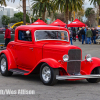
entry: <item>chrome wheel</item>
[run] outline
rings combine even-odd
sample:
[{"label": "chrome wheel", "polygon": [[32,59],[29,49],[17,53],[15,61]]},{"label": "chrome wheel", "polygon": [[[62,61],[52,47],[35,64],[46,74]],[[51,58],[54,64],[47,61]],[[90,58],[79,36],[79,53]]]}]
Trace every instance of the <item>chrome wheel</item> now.
[{"label": "chrome wheel", "polygon": [[51,71],[49,67],[47,66],[45,66],[42,70],[42,77],[45,82],[49,82],[51,78]]},{"label": "chrome wheel", "polygon": [[1,59],[1,71],[4,72],[6,71],[6,61],[3,57],[3,59]]},{"label": "chrome wheel", "polygon": [[0,67],[1,75],[4,76],[11,76],[13,73],[9,71],[8,70],[8,62],[5,54],[2,54],[0,57]]}]

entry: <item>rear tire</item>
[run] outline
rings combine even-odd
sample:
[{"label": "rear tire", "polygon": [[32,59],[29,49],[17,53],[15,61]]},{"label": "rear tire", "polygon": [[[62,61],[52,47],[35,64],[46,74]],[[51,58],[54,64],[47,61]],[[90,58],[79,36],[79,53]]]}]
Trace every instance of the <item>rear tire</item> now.
[{"label": "rear tire", "polygon": [[[100,82],[100,78],[88,78],[90,79],[85,79],[90,83],[96,83]],[[98,67],[94,69],[91,73],[92,74],[100,74],[100,67]]]},{"label": "rear tire", "polygon": [[5,54],[2,54],[0,58],[0,67],[1,75],[4,76],[10,76],[14,73],[9,71],[8,70],[8,64],[7,59]]},{"label": "rear tire", "polygon": [[58,80],[56,79],[56,75],[60,74],[59,73],[59,70],[57,69],[51,68],[48,64],[44,63],[44,65],[43,63],[40,69],[40,76],[41,80],[44,85],[52,85],[56,84]]}]

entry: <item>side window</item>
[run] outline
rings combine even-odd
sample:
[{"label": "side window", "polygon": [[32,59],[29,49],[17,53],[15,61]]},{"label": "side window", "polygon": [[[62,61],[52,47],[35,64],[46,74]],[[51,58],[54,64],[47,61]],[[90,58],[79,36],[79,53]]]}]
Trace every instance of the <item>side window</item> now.
[{"label": "side window", "polygon": [[24,31],[20,30],[18,33],[18,40],[27,41],[32,41],[31,32],[29,31]]}]

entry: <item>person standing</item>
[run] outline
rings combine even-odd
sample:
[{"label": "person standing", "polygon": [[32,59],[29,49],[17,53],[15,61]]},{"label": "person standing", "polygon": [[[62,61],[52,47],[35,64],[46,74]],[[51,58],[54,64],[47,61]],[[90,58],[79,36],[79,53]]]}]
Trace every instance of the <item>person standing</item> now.
[{"label": "person standing", "polygon": [[[93,44],[93,35],[92,34],[91,40]],[[93,33],[93,26],[91,29],[92,33]]]},{"label": "person standing", "polygon": [[96,40],[95,42],[96,38],[96,32],[94,28],[93,27],[92,31],[94,44],[96,44]]},{"label": "person standing", "polygon": [[73,44],[72,39],[73,35],[73,31],[69,28],[70,40],[72,46]]},{"label": "person standing", "polygon": [[73,30],[73,40],[76,41],[76,31],[74,27]]},{"label": "person standing", "polygon": [[4,38],[5,42],[5,46],[8,46],[6,45],[10,42],[11,36],[11,32],[8,28],[8,26],[5,26],[5,34]]},{"label": "person standing", "polygon": [[87,40],[86,33],[88,29],[88,26],[86,26],[85,30],[84,28],[85,34],[85,44],[87,44]]},{"label": "person standing", "polygon": [[79,28],[78,34],[78,38],[81,43],[81,35],[80,31],[81,33],[81,28]]},{"label": "person standing", "polygon": [[95,26],[96,38],[97,40],[98,35],[98,31],[96,27]]},{"label": "person standing", "polygon": [[85,27],[82,27],[81,31],[80,29],[80,33],[82,37],[82,44],[84,44],[85,38],[85,30],[84,32]]},{"label": "person standing", "polygon": [[93,36],[92,32],[90,28],[89,27],[86,33],[87,39],[87,43],[89,44],[90,43],[91,45],[91,37]]}]

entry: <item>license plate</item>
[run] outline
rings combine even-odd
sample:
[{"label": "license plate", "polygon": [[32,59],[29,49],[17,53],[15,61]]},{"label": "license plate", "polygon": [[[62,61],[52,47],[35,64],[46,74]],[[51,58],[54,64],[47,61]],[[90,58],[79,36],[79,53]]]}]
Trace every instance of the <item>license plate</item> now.
[{"label": "license plate", "polygon": [[0,44],[0,46],[4,46],[4,44]]}]

